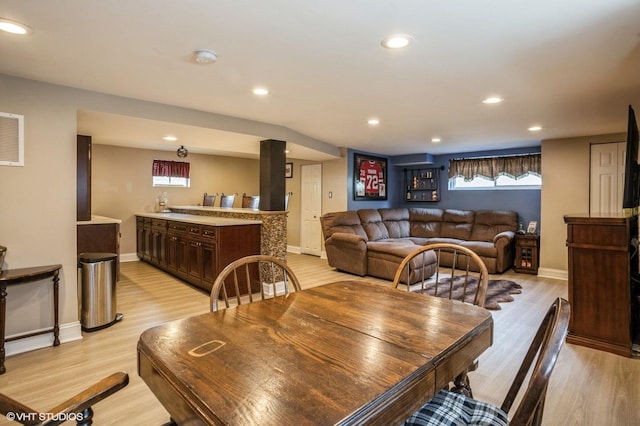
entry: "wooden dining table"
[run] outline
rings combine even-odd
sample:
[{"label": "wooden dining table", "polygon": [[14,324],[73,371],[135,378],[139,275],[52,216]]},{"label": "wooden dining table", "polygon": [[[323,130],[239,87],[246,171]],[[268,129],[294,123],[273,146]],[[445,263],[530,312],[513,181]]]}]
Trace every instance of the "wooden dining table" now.
[{"label": "wooden dining table", "polygon": [[493,321],[489,311],[469,304],[394,289],[382,285],[357,281],[340,281],[287,295],[169,322],[144,331],[138,341],[138,373],[178,425],[270,425],[399,424],[466,368],[493,343]]}]

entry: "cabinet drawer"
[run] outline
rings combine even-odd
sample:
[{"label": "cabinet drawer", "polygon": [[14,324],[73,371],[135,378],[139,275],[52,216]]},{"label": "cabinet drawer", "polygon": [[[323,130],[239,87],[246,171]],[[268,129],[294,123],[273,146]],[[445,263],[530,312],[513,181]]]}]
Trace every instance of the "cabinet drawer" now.
[{"label": "cabinet drawer", "polygon": [[167,229],[166,228],[167,224],[167,221],[166,220],[156,219],[152,219],[152,221],[151,223],[153,228]]},{"label": "cabinet drawer", "polygon": [[187,224],[182,222],[174,222],[170,221],[169,223],[168,221],[168,230],[178,232],[186,232],[187,228]]},{"label": "cabinet drawer", "polygon": [[216,238],[217,234],[217,228],[214,227],[204,226],[202,228],[202,236],[208,238]]},{"label": "cabinet drawer", "polygon": [[529,239],[521,238],[523,239],[518,239],[518,246],[523,247],[537,247],[537,239]]},{"label": "cabinet drawer", "polygon": [[190,236],[200,236],[202,231],[202,227],[200,225],[188,224],[187,226],[187,230]]}]

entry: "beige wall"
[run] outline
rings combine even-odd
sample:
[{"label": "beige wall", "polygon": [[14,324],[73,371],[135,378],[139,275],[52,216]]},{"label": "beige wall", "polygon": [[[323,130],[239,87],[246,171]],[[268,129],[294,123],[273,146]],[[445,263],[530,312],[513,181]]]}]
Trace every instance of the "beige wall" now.
[{"label": "beige wall", "polygon": [[[25,115],[25,167],[0,166],[2,205],[0,216],[0,244],[8,248],[4,267],[17,268],[41,265],[62,264],[60,292],[60,323],[77,322],[76,257],[76,105],[60,87],[0,76],[0,111]],[[35,283],[9,288],[7,301],[6,334],[10,335],[50,327],[53,323],[51,286]]]},{"label": "beige wall", "polygon": [[541,148],[542,156],[541,226],[540,268],[544,270],[567,272],[568,262],[566,243],[566,226],[563,219],[565,215],[589,213],[589,197],[590,145],[596,143],[617,142],[626,140],[626,136],[622,134],[612,134],[571,138],[543,140]]},{"label": "beige wall", "polygon": [[135,212],[154,212],[156,197],[167,191],[170,205],[201,205],[204,192],[213,193],[238,193],[234,206],[240,208],[242,192],[252,195],[259,194],[259,160],[197,154],[190,153],[186,159],[190,164],[191,188],[153,188],[151,181],[151,167],[153,159],[172,160],[179,161],[174,152],[147,150],[103,145],[94,143],[92,147],[92,214],[121,219],[121,254],[135,253]]}]

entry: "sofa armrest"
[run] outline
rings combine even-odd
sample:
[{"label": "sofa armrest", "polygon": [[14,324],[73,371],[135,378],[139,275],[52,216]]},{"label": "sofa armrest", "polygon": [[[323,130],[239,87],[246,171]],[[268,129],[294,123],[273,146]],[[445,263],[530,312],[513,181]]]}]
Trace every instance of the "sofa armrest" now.
[{"label": "sofa armrest", "polygon": [[359,235],[339,232],[334,234],[325,241],[325,248],[329,265],[334,267],[340,270],[362,276],[366,275],[367,271],[367,250],[366,239]]},{"label": "sofa armrest", "polygon": [[515,235],[515,232],[511,231],[504,231],[497,234],[496,235],[493,240],[495,246],[497,247],[501,246],[502,247],[509,245],[514,239]]},{"label": "sofa armrest", "polygon": [[339,232],[334,234],[326,240],[337,245],[357,245],[360,243],[366,244],[365,239],[361,236],[356,234],[352,234]]}]

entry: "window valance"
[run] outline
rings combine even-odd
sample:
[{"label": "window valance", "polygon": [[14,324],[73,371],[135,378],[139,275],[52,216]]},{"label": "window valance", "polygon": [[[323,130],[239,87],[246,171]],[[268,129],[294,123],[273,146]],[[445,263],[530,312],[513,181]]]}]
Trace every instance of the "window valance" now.
[{"label": "window valance", "polygon": [[186,162],[171,161],[161,160],[153,160],[152,173],[153,176],[172,177],[189,178],[190,168],[190,163]]},{"label": "window valance", "polygon": [[507,176],[516,180],[530,174],[541,176],[541,154],[531,154],[507,156],[469,158],[455,159],[450,160],[449,175],[449,179],[459,177],[463,177],[465,181],[471,181],[477,177],[482,177],[487,179],[494,180],[501,176]]}]

